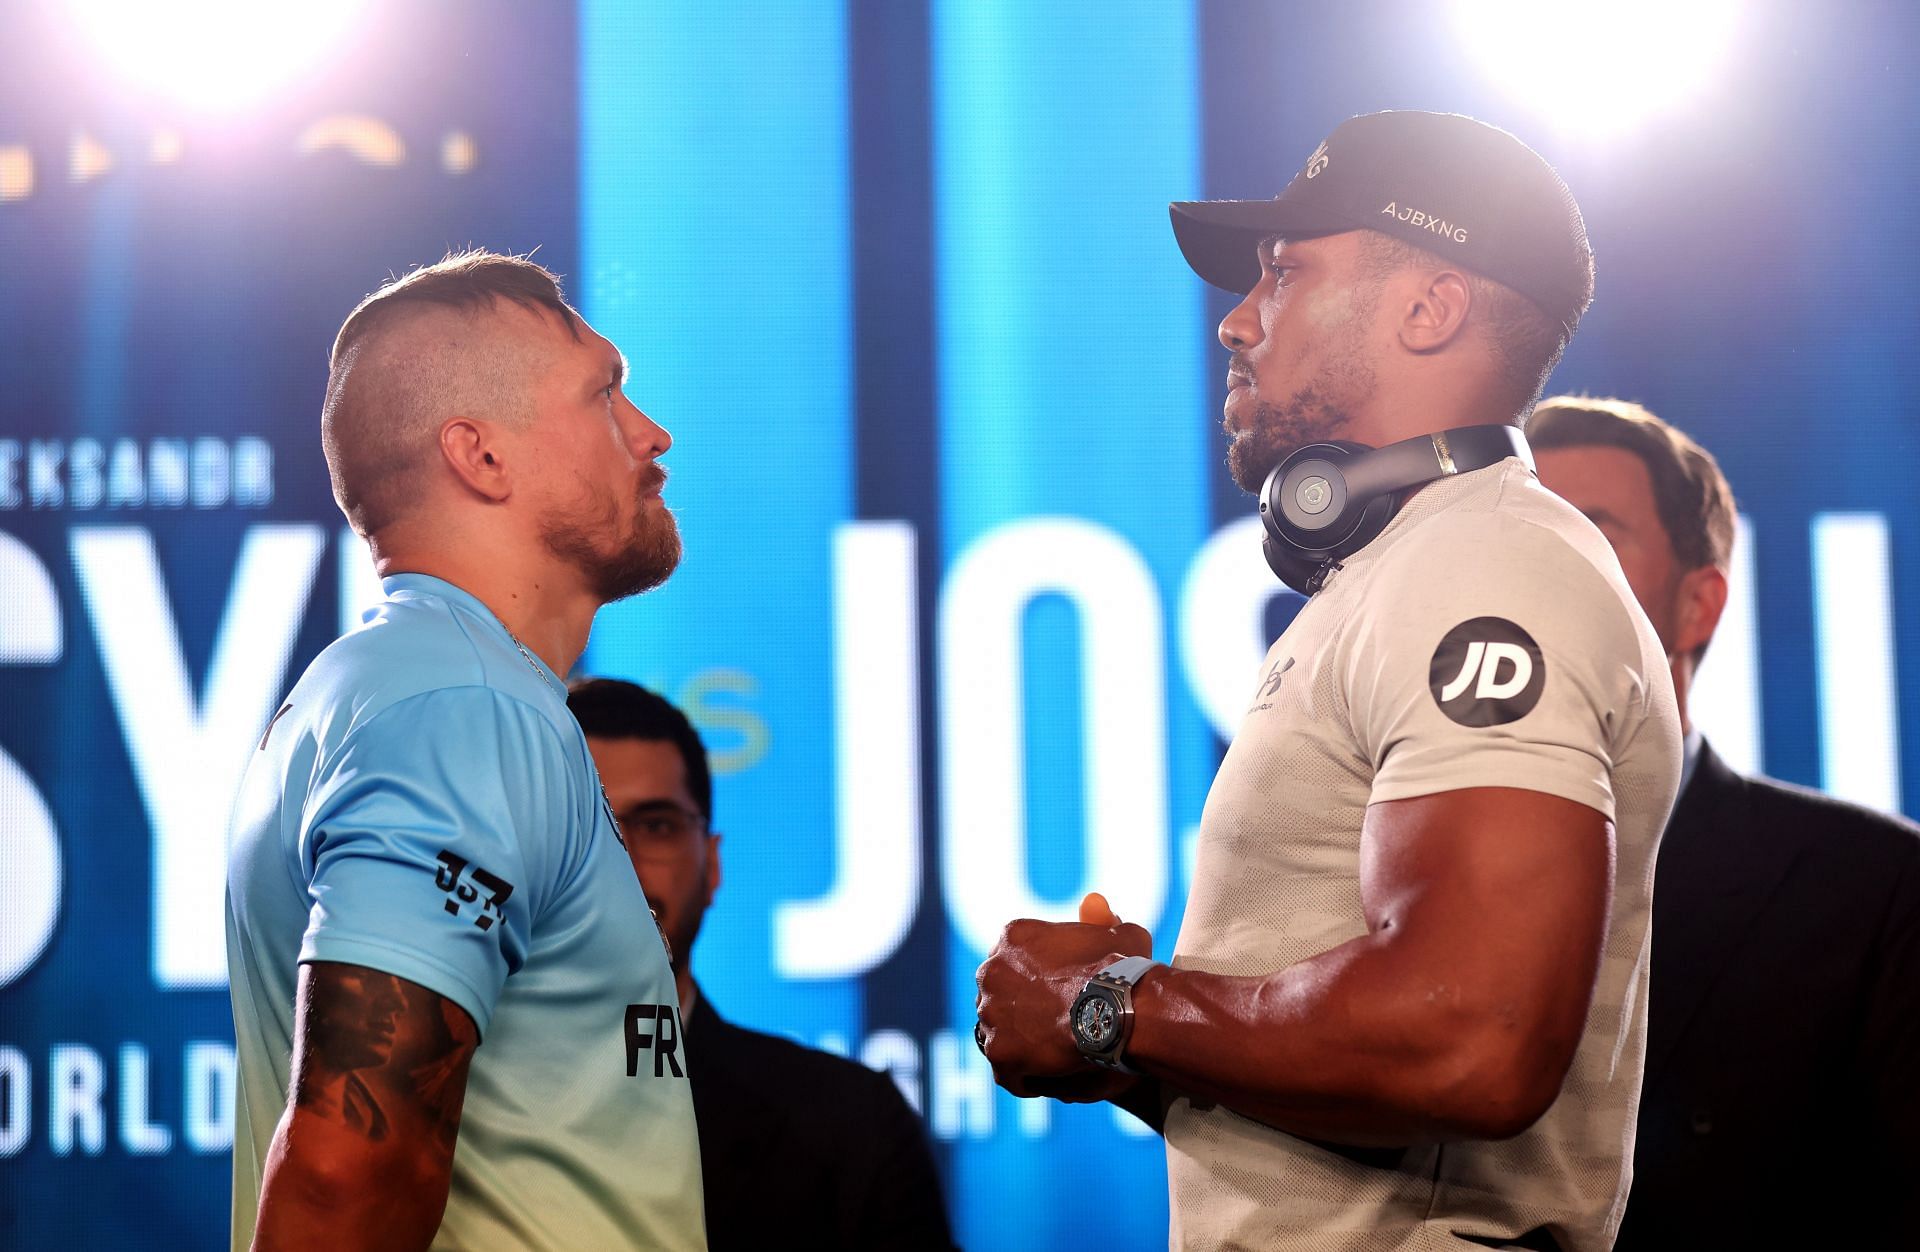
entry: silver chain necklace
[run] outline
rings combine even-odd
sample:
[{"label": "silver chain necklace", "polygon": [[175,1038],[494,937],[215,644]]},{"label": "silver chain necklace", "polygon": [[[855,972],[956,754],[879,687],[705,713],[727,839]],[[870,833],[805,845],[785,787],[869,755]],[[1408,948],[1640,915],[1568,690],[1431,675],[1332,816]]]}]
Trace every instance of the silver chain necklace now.
[{"label": "silver chain necklace", "polygon": [[565,693],[555,688],[552,680],[544,669],[538,664],[529,650],[511,630],[507,630],[510,639],[529,666],[549,689],[554,689],[564,701]]}]

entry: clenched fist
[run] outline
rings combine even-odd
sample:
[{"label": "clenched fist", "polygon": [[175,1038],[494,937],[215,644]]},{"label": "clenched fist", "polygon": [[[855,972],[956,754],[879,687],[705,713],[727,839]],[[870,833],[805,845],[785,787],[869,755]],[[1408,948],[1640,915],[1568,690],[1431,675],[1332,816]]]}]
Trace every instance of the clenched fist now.
[{"label": "clenched fist", "polygon": [[1110,1099],[1131,1085],[1134,1078],[1092,1064],[1077,1049],[1069,1024],[1070,1006],[1091,978],[1107,965],[1126,956],[1151,956],[1152,940],[1144,927],[1119,922],[1101,896],[1092,893],[1081,903],[1079,923],[1051,923],[1028,919],[1011,922],[977,973],[976,1011],[981,1027],[980,1039],[999,1084],[1017,1096],[1049,1096],[1074,1103]]}]

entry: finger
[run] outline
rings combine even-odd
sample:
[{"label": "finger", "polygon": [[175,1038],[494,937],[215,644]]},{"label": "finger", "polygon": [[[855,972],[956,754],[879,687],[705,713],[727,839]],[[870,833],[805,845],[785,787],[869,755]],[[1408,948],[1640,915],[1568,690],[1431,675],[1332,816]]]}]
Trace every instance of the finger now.
[{"label": "finger", "polygon": [[1090,1103],[1105,1100],[1123,1091],[1137,1080],[1127,1075],[1102,1071],[1096,1073],[1086,1072],[1055,1076],[1025,1078],[1024,1085],[1031,1094],[1057,1100],[1066,1103]]},{"label": "finger", "polygon": [[1018,1098],[1031,1098],[1033,1093],[1029,1091],[1022,1075],[994,1068],[994,1077],[996,1084]]},{"label": "finger", "polygon": [[1107,900],[1102,894],[1095,892],[1088,892],[1079,905],[1079,919],[1080,923],[1108,927],[1120,925],[1120,920],[1113,912]]},{"label": "finger", "polygon": [[1116,926],[1116,938],[1121,949],[1131,954],[1152,955],[1152,937],[1144,927],[1131,923],[1121,923]]}]

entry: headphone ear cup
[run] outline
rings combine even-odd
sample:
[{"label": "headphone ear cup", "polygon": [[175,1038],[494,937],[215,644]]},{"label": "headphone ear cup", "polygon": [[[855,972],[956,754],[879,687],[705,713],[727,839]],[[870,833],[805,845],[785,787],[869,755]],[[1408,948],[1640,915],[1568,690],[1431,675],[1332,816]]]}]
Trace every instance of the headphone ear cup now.
[{"label": "headphone ear cup", "polygon": [[1320,561],[1306,556],[1286,543],[1268,534],[1263,540],[1263,553],[1270,568],[1285,585],[1303,595],[1310,595],[1309,584],[1321,566]]},{"label": "headphone ear cup", "polygon": [[1263,552],[1270,568],[1290,588],[1311,596],[1324,566],[1359,551],[1382,532],[1396,512],[1395,495],[1390,492],[1359,502],[1349,497],[1344,467],[1353,457],[1374,451],[1363,445],[1341,441],[1307,446],[1290,455],[1271,471],[1259,494],[1259,512],[1264,528]]},{"label": "headphone ear cup", "polygon": [[1344,445],[1322,443],[1296,450],[1270,471],[1258,495],[1260,517],[1268,537],[1279,546],[1304,553],[1335,547],[1348,511],[1342,463],[1352,455]]},{"label": "headphone ear cup", "polygon": [[1397,513],[1398,493],[1388,493],[1374,498],[1367,503],[1361,513],[1358,523],[1348,538],[1341,543],[1337,559],[1356,553],[1365,547],[1381,534]]}]

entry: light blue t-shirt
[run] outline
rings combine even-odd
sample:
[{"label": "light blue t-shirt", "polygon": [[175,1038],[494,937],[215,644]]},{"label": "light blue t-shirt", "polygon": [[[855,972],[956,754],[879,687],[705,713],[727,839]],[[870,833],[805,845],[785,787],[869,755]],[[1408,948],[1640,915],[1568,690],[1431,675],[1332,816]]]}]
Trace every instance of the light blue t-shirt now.
[{"label": "light blue t-shirt", "polygon": [[267,1149],[287,1103],[298,964],[321,960],[371,967],[427,988],[464,1008],[482,1035],[470,1069],[445,1216],[434,1248],[521,1249],[703,1248],[705,1244],[697,1141],[673,978],[663,944],[605,802],[589,752],[557,678],[473,596],[435,577],[406,573],[384,579],[385,601],[309,666],[253,752],[234,813],[227,899],[228,954],[239,1069],[234,1166],[233,1247],[250,1246]]}]

